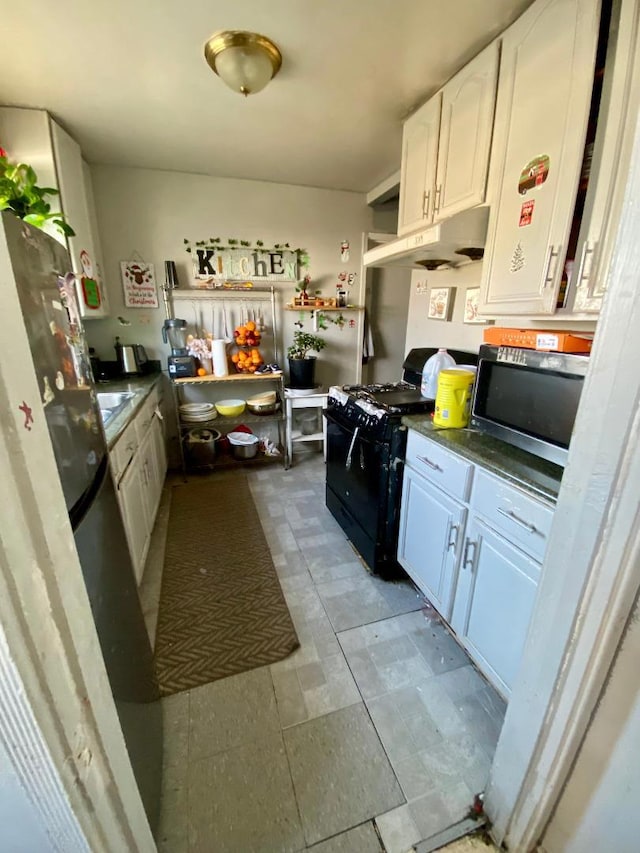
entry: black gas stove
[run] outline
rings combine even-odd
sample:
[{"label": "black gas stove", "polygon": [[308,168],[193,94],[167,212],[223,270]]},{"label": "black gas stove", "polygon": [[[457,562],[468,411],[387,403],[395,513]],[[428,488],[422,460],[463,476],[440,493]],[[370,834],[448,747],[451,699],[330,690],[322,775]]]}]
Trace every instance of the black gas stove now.
[{"label": "black gas stove", "polygon": [[[420,392],[421,372],[426,359],[438,351],[433,348],[411,350],[404,363],[403,381],[385,384],[333,386],[329,391],[325,415],[327,422],[327,461],[326,504],[347,535],[371,569],[382,576],[393,577],[403,573],[396,560],[401,495],[407,434],[407,429],[401,422],[403,415],[433,412],[435,401],[423,398]],[[477,364],[477,354],[449,350],[457,363]]]},{"label": "black gas stove", "polygon": [[403,415],[424,412],[432,412],[434,408],[434,401],[423,398],[418,387],[404,381],[395,383],[362,385],[348,385],[330,388],[327,403],[328,410],[339,417],[360,428],[363,432],[380,439],[388,438],[391,432]]}]

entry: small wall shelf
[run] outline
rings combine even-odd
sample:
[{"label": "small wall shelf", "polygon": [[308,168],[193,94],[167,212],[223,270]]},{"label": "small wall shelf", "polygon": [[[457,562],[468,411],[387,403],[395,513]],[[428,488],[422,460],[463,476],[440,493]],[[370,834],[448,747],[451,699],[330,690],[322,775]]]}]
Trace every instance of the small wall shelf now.
[{"label": "small wall shelf", "polygon": [[173,379],[172,382],[177,385],[188,384],[200,384],[245,381],[260,381],[280,379],[283,373],[279,373],[255,374],[235,373],[231,373],[227,376],[219,377],[212,374],[196,377],[186,377]]},{"label": "small wall shelf", "polygon": [[304,312],[312,312],[316,311],[322,313],[350,311],[360,311],[364,309],[364,306],[349,305],[342,307],[317,306],[313,305],[297,306],[289,304],[285,306],[285,310],[289,311]]}]

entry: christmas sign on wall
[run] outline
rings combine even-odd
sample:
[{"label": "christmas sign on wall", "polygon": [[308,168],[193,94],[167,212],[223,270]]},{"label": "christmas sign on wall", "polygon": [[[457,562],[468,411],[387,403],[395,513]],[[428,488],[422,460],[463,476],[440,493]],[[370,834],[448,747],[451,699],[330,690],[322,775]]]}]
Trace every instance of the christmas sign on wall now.
[{"label": "christmas sign on wall", "polygon": [[135,308],[158,308],[158,299],[153,264],[137,260],[121,261],[121,274],[123,286],[125,306]]}]

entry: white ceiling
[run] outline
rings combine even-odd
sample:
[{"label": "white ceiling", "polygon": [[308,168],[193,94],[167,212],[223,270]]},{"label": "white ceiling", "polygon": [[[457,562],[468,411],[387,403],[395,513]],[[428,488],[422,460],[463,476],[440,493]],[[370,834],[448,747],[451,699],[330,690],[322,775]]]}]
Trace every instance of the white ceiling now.
[{"label": "white ceiling", "polygon": [[[401,120],[522,12],[532,0],[250,0],[56,0],[15,0],[2,6],[3,45],[0,54],[0,102],[49,109],[79,142],[89,162],[182,171],[366,192],[400,166]],[[281,72],[262,92],[246,99],[230,91],[207,66],[203,57],[204,40],[218,29],[248,29],[265,34],[277,43],[284,57]]]}]

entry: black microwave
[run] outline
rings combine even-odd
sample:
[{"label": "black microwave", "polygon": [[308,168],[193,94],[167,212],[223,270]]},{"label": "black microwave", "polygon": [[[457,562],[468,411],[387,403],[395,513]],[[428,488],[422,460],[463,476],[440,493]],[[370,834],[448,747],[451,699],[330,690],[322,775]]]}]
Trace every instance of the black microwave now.
[{"label": "black microwave", "polygon": [[472,425],[480,430],[527,451],[564,467],[583,385],[589,362],[589,356],[537,351],[520,348],[482,345],[479,351],[478,368],[472,405]]}]

